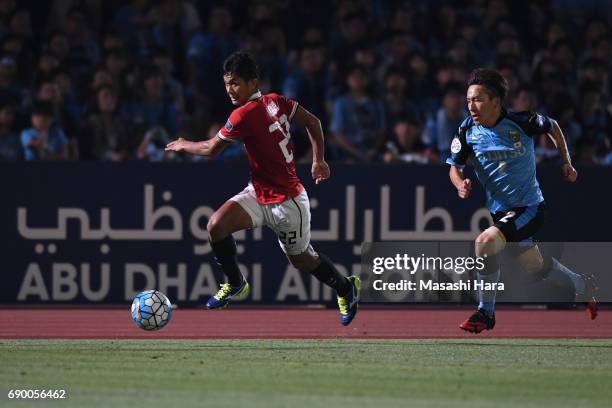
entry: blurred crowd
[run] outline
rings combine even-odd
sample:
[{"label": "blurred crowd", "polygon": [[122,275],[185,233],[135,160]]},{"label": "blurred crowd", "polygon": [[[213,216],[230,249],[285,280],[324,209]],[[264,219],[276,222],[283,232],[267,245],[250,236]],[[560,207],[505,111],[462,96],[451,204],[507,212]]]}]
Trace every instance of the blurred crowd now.
[{"label": "blurred crowd", "polygon": [[[214,136],[233,108],[224,92],[221,62],[235,50],[247,50],[255,56],[261,69],[260,87],[263,92],[277,92],[294,99],[321,119],[325,132],[328,161],[443,163],[457,128],[467,115],[465,97],[467,76],[474,67],[496,67],[507,79],[511,87],[506,107],[518,110],[537,110],[556,119],[563,130],[575,162],[580,165],[612,165],[612,85],[609,79],[612,66],[611,8],[608,0],[405,0],[401,1],[319,0],[230,0],[221,2],[188,0],[56,0],[52,1],[0,0],[0,160],[188,161],[202,159],[163,151],[166,143],[178,137],[199,141]],[[553,162],[559,160],[555,147],[545,134],[536,139],[538,161]],[[310,157],[308,137],[299,129],[292,129],[295,157],[306,162]],[[245,155],[237,143],[213,160],[232,161]]]}]

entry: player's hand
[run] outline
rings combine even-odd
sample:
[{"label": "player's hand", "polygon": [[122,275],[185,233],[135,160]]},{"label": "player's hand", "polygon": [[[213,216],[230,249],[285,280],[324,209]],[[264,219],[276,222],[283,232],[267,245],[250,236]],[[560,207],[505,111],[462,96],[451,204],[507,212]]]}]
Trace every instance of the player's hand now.
[{"label": "player's hand", "polygon": [[460,198],[465,199],[468,197],[471,191],[472,186],[471,185],[471,180],[469,179],[464,179],[461,184],[458,188],[458,194]]},{"label": "player's hand", "polygon": [[173,141],[167,144],[165,148],[165,151],[174,151],[181,152],[185,150],[187,141],[183,138],[179,138],[179,139]]},{"label": "player's hand", "polygon": [[569,163],[564,163],[562,167],[563,174],[565,179],[566,180],[570,182],[575,182],[577,178],[577,172],[573,166]]},{"label": "player's hand", "polygon": [[323,160],[321,161],[313,161],[311,173],[314,180],[317,185],[322,181],[328,179],[330,176],[330,169],[328,164]]}]

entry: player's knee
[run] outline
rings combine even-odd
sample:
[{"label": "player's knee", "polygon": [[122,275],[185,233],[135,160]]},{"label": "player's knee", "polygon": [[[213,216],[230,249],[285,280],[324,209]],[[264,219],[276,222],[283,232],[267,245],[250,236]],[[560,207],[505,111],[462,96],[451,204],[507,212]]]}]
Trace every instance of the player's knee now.
[{"label": "player's knee", "polygon": [[502,234],[498,229],[491,227],[484,231],[476,238],[475,243],[475,248],[476,256],[480,257],[486,255],[493,255],[497,253],[502,250],[505,244],[505,239]]},{"label": "player's knee", "polygon": [[521,267],[522,267],[524,271],[530,274],[534,274],[540,272],[542,269],[543,265],[543,261],[542,261],[532,260],[534,261],[524,262],[526,263],[521,263]]},{"label": "player's knee", "polygon": [[528,273],[533,274],[540,272],[543,268],[544,262],[543,258],[539,252],[540,251],[529,251],[518,257],[518,261],[524,271]]},{"label": "player's knee", "polygon": [[289,256],[289,260],[292,265],[297,269],[304,272],[310,272],[317,268],[319,262],[318,258],[303,254],[298,256]]},{"label": "player's knee", "polygon": [[486,254],[489,255],[493,254],[494,241],[493,238],[483,233],[478,236],[475,241],[475,248],[476,256],[481,257]]},{"label": "player's knee", "polygon": [[301,271],[306,271],[305,267],[306,269],[307,262],[306,262],[302,260],[291,259],[290,257],[290,262],[294,268],[295,268]]},{"label": "player's knee", "polygon": [[214,213],[213,216],[209,220],[207,224],[207,229],[210,241],[215,242],[224,239],[228,234],[227,230],[223,227],[223,223],[221,222],[220,217],[216,216]]}]

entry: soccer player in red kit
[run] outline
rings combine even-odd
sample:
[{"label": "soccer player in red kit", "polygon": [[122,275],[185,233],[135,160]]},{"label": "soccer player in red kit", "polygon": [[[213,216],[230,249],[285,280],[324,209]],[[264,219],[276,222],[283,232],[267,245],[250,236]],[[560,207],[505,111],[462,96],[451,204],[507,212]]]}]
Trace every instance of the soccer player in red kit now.
[{"label": "soccer player in red kit", "polygon": [[315,252],[310,243],[310,208],[307,193],[297,177],[289,129],[291,123],[306,128],[312,145],[313,161],[311,174],[317,184],[330,177],[330,169],[324,158],[324,139],[320,120],[294,101],[274,93],[263,95],[258,88],[257,64],[249,54],[242,52],[235,52],[223,64],[225,87],[231,102],[237,107],[231,114],[225,125],[212,140],[193,142],[180,138],[168,144],[166,150],[182,151],[203,156],[215,156],[234,141],[242,142],[247,153],[251,175],[251,182],[244,190],[227,201],[211,216],[207,226],[211,247],[228,280],[206,304],[208,310],[226,307],[231,300],[243,298],[248,294],[249,285],[239,270],[236,257],[236,246],[232,233],[238,231],[266,225],[276,233],[280,245],[292,265],[302,271],[311,273],[320,281],[336,290],[342,326],[350,324],[357,312],[360,287],[360,280],[356,276],[344,277],[324,254]]}]

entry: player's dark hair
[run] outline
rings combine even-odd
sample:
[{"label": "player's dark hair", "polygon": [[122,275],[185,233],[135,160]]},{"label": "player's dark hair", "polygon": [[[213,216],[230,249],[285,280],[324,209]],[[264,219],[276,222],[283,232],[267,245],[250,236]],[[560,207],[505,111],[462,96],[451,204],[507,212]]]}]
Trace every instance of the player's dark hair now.
[{"label": "player's dark hair", "polygon": [[468,82],[468,86],[477,85],[483,86],[490,98],[499,97],[502,102],[507,95],[509,87],[507,80],[496,70],[485,68],[477,68],[471,72]]},{"label": "player's dark hair", "polygon": [[230,55],[223,63],[223,71],[225,75],[237,76],[247,81],[258,78],[258,67],[253,57],[249,53],[239,51]]}]

